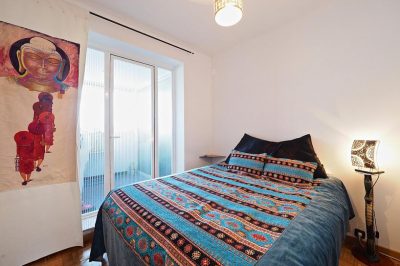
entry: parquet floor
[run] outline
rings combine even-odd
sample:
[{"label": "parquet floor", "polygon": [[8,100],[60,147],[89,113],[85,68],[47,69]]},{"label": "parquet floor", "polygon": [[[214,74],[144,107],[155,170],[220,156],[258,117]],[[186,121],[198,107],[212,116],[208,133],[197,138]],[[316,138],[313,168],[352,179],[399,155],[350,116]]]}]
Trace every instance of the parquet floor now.
[{"label": "parquet floor", "polygon": [[[85,242],[84,247],[76,247],[65,250],[49,256],[29,264],[27,265],[31,266],[92,266],[108,266],[107,258],[102,262],[89,262],[89,258],[91,245],[91,239],[89,239]],[[356,259],[352,254],[349,245],[345,244],[342,249],[341,253],[339,266],[366,266]],[[400,266],[400,261],[393,261],[395,266]]]}]

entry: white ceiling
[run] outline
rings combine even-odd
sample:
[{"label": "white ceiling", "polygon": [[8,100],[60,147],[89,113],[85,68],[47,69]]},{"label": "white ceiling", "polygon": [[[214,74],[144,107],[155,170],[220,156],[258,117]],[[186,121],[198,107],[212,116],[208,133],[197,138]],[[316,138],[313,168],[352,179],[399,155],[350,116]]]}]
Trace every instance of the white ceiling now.
[{"label": "white ceiling", "polygon": [[213,0],[84,0],[79,0],[89,6],[100,7],[128,16],[137,21],[167,34],[192,46],[197,48],[210,55],[216,54],[217,52],[234,45],[242,40],[250,38],[279,26],[286,22],[301,16],[317,8],[322,4],[327,3],[328,0],[244,0],[244,15],[242,21],[233,27],[225,28],[219,26],[214,22]]}]

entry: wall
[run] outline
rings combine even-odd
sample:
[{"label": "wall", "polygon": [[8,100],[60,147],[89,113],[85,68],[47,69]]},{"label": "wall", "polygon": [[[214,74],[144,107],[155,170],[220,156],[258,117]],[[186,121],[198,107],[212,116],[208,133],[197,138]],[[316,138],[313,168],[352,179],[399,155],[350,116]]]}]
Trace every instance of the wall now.
[{"label": "wall", "polygon": [[[76,181],[67,183],[9,191],[0,193],[0,265],[21,265],[66,248],[74,246],[82,245],[82,235],[80,213],[79,187]],[[86,19],[87,12],[58,0],[38,0],[34,1],[12,0],[3,0],[1,4],[0,20],[34,30],[56,37],[79,43],[81,47],[80,62],[81,78],[83,73],[87,36]]]},{"label": "wall", "polygon": [[356,211],[357,218],[351,222],[352,227],[364,228],[363,177],[354,172],[350,162],[350,149],[353,138],[381,139],[380,154],[380,168],[386,171],[375,187],[376,212],[378,226],[381,236],[378,244],[400,252],[400,215],[399,211],[400,195],[400,166],[396,162],[400,155],[400,108],[398,102],[400,98],[400,1],[394,0],[338,0],[327,2],[321,7],[300,18],[283,25],[273,31],[265,33],[253,39],[244,41],[214,58],[214,144],[216,152],[227,154],[237,144],[244,132],[269,140],[283,140],[297,137],[307,133],[312,135],[315,148],[328,172],[341,178],[347,187]]}]

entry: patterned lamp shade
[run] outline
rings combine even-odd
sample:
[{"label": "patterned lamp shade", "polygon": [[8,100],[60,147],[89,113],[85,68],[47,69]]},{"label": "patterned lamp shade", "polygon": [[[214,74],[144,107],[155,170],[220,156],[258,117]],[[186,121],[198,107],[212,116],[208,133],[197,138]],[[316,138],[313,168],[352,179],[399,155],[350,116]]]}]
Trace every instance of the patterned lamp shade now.
[{"label": "patterned lamp shade", "polygon": [[376,153],[379,142],[380,141],[374,140],[354,140],[352,147],[351,154],[352,165],[361,168],[377,169],[377,166],[375,161],[376,159]]}]

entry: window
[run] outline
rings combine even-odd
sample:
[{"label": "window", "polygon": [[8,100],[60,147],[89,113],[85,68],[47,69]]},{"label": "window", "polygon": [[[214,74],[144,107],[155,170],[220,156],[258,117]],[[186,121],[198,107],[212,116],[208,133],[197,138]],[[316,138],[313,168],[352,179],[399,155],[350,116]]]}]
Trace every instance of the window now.
[{"label": "window", "polygon": [[[173,72],[167,69],[127,59],[102,51],[89,48],[87,52],[86,66],[81,98],[79,118],[80,132],[80,148],[79,152],[80,164],[79,176],[80,180],[83,218],[94,217],[101,204],[104,197],[111,189],[128,184],[171,174],[173,170],[174,159],[173,78]],[[83,223],[83,229],[91,228],[93,224]]]}]

